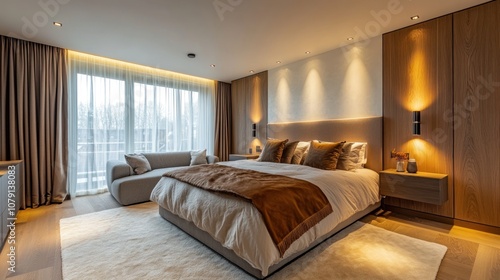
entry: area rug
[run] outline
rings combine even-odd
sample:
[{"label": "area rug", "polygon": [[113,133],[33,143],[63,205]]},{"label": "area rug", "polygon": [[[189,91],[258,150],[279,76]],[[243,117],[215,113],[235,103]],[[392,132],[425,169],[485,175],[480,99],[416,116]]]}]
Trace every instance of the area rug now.
[{"label": "area rug", "polygon": [[[255,279],[159,216],[157,207],[152,202],[138,205],[113,209],[64,219],[60,221],[62,269],[64,279],[229,279]],[[416,239],[361,222],[356,222],[268,278],[273,279],[434,279],[447,248],[441,245]]]}]

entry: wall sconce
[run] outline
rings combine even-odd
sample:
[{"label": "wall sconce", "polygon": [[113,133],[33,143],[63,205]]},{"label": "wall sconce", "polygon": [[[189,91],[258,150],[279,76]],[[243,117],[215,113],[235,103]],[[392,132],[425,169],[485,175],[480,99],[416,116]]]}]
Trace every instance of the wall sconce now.
[{"label": "wall sconce", "polygon": [[421,134],[420,125],[420,111],[413,111],[413,135],[419,135]]},{"label": "wall sconce", "polygon": [[252,125],[252,137],[256,137],[256,129],[257,125],[258,124],[254,123]]}]

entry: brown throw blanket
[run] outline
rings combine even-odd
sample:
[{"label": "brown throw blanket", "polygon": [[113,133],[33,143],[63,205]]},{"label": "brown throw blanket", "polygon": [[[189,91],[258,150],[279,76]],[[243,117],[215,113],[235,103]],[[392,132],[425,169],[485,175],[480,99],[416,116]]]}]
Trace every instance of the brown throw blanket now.
[{"label": "brown throw blanket", "polygon": [[281,257],[294,241],[332,212],[331,206],[323,192],[315,184],[302,180],[280,175],[276,175],[249,170],[214,164],[209,164],[168,171],[164,175],[206,190],[229,193],[239,196],[252,203],[260,212],[271,237],[278,249]]}]

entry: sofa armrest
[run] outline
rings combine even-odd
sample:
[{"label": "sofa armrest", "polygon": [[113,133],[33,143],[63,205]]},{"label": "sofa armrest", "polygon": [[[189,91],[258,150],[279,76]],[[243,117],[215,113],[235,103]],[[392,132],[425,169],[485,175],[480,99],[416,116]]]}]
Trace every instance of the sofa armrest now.
[{"label": "sofa armrest", "polygon": [[219,162],[219,158],[217,156],[211,155],[207,155],[207,161],[210,165],[211,164]]},{"label": "sofa armrest", "polygon": [[122,161],[116,160],[111,160],[106,163],[106,179],[108,187],[109,188],[114,180],[124,177],[132,175],[132,168],[126,163]]}]

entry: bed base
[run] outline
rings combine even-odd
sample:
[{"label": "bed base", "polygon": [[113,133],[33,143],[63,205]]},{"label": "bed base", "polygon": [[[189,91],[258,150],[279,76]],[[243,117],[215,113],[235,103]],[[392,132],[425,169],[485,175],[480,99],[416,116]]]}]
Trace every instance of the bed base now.
[{"label": "bed base", "polygon": [[[253,267],[247,262],[239,257],[231,250],[222,246],[219,242],[213,239],[211,235],[195,226],[192,222],[183,219],[160,206],[159,211],[160,216],[190,235],[237,266],[249,274],[259,279],[265,278],[260,270]],[[336,233],[380,207],[380,202],[368,207],[364,210],[356,213],[352,216],[338,225],[328,233],[314,242],[307,248],[294,254],[293,254],[270,267],[268,275],[269,276],[281,268],[307,252]]]}]

